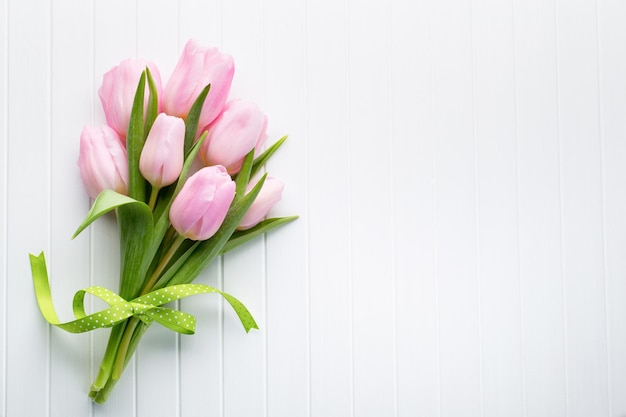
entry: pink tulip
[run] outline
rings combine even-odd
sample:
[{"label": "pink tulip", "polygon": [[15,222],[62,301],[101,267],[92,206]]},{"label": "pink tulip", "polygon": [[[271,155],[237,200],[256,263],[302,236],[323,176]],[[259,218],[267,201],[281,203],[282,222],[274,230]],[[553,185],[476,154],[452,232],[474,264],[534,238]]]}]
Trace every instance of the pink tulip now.
[{"label": "pink tulip", "polygon": [[99,128],[85,127],[81,133],[80,142],[80,152],[78,162],[81,176],[87,192],[94,200],[104,189],[110,189],[122,194],[127,194],[128,184],[128,167],[127,154],[122,140],[116,131],[105,125]]},{"label": "pink tulip", "polygon": [[[253,227],[259,223],[268,213],[271,209],[281,198],[284,185],[282,181],[276,178],[268,176],[265,181],[258,195],[241,220],[237,228],[239,230],[245,230]],[[255,183],[248,184],[247,191],[249,191],[257,184]]]},{"label": "pink tulip", "polygon": [[186,182],[172,204],[169,215],[171,224],[180,235],[192,240],[206,240],[216,233],[224,220],[235,194],[235,184],[223,166],[212,166],[203,168],[190,177]]},{"label": "pink tulip", "polygon": [[234,63],[231,56],[220,53],[218,49],[204,47],[193,40],[189,40],[164,90],[163,103],[165,112],[186,119],[192,105],[207,84],[212,84],[200,115],[198,127],[203,128],[213,121],[220,113],[228,96],[234,73]]},{"label": "pink tulip", "polygon": [[230,100],[226,104],[222,113],[208,129],[207,137],[202,146],[199,153],[201,160],[208,166],[219,164],[225,166],[231,175],[240,171],[244,157],[254,148],[258,152],[266,140],[267,117],[261,111],[256,104],[240,100]]},{"label": "pink tulip", "polygon": [[[117,66],[113,68],[104,75],[102,85],[98,92],[104,111],[107,123],[111,127],[116,130],[121,137],[125,138],[127,134],[133,102],[142,71],[147,67],[149,68],[157,89],[158,94],[160,97],[162,88],[160,75],[156,66],[152,63],[144,60],[136,59],[128,59],[123,61]],[[146,90],[144,98],[145,103],[144,114],[146,110],[149,97],[148,91],[148,84],[146,80]]]},{"label": "pink tulip", "polygon": [[146,180],[154,187],[159,189],[175,182],[180,174],[184,161],[184,145],[185,125],[183,120],[177,117],[168,115],[162,113],[157,116],[148,135],[141,154],[139,164],[140,171]]}]

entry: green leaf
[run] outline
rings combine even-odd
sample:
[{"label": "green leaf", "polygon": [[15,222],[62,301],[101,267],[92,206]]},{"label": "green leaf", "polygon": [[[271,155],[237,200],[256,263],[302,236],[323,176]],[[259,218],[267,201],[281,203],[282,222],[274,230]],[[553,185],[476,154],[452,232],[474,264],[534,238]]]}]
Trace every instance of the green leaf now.
[{"label": "green leaf", "polygon": [[104,190],[98,195],[84,221],[78,228],[72,237],[73,240],[77,236],[86,228],[97,219],[103,215],[123,205],[130,204],[139,203],[138,201],[130,197],[118,193],[112,190]]},{"label": "green leaf", "polygon": [[152,290],[159,289],[166,286],[171,279],[192,254],[200,243],[200,240],[192,243],[189,247],[180,254],[172,264],[168,266],[166,270],[157,281],[152,288]]},{"label": "green leaf", "polygon": [[139,170],[139,161],[145,140],[144,131],[144,119],[143,115],[144,101],[144,96],[146,77],[146,73],[143,72],[139,81],[134,100],[130,117],[129,127],[126,142],[129,170],[129,196],[139,201],[146,202],[146,182]]},{"label": "green leaf", "polygon": [[259,157],[255,159],[251,170],[250,177],[253,177],[258,171],[270,158],[281,146],[288,138],[287,134],[280,139],[263,152]]},{"label": "green leaf", "polygon": [[211,86],[209,83],[199,95],[191,107],[185,122],[186,127],[184,144],[185,157],[190,151],[194,142],[197,130],[200,116],[204,102],[209,92]]},{"label": "green leaf", "polygon": [[149,98],[146,117],[144,127],[144,135],[146,138],[155,120],[158,115],[158,93],[156,85],[150,71],[148,67],[146,67],[146,72],[149,89]]},{"label": "green leaf", "polygon": [[186,155],[184,164],[176,184],[176,186],[173,197],[174,197],[179,193],[187,179],[189,171],[199,150],[207,135],[207,132],[204,132],[199,138],[189,152],[184,155]]},{"label": "green leaf", "polygon": [[129,299],[138,295],[145,282],[148,269],[154,254],[151,250],[153,242],[154,228],[154,220],[150,209],[144,202],[134,202],[136,203],[119,206],[117,210],[120,235],[121,268],[120,281],[120,294],[124,299]]},{"label": "green leaf", "polygon": [[236,183],[236,192],[235,199],[239,199],[244,196],[250,178],[254,157],[254,148],[245,157],[240,170],[235,179]]},{"label": "green leaf", "polygon": [[290,216],[288,217],[272,218],[262,221],[250,229],[234,232],[228,242],[223,247],[221,251],[221,255],[253,239],[258,236],[282,225],[286,224],[297,219],[300,216]]},{"label": "green leaf", "polygon": [[111,190],[105,190],[99,194],[86,218],[73,235],[75,237],[98,218],[111,211],[117,210],[118,222],[120,233],[121,268],[120,279],[120,294],[125,300],[137,295],[144,281],[154,253],[150,251],[154,232],[154,222],[151,210],[146,204]]}]

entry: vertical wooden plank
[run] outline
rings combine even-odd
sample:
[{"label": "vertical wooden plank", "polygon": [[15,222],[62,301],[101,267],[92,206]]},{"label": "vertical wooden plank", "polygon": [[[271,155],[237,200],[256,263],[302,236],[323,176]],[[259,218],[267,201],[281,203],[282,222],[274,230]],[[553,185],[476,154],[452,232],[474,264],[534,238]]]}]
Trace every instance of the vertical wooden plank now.
[{"label": "vertical wooden plank", "polygon": [[[138,356],[137,369],[137,412],[139,416],[148,415],[178,415],[180,406],[179,335],[157,324],[147,331],[137,351]],[[178,2],[146,0],[137,0],[136,34],[137,38],[137,57],[153,62],[159,69],[163,87],[168,83],[166,74],[170,74],[178,58]],[[161,395],[154,396],[154,392],[160,392]]]},{"label": "vertical wooden plank", "polygon": [[626,192],[624,188],[626,149],[626,117],[626,103],[623,98],[626,97],[626,81],[622,75],[626,70],[626,53],[620,40],[626,36],[626,28],[623,24],[626,18],[626,2],[606,0],[598,2],[599,61],[600,117],[601,139],[603,147],[604,220],[606,280],[609,369],[608,393],[609,397],[609,415],[616,416],[626,414],[626,398],[622,394],[626,389],[626,311],[626,307],[623,301],[626,297],[626,282],[623,278],[626,271],[626,223],[624,215],[626,211]]},{"label": "vertical wooden plank", "polygon": [[348,5],[348,92],[349,108],[348,112],[350,155],[347,169],[351,212],[351,266],[352,280],[354,411],[357,416],[376,416],[385,415],[395,409],[394,330],[394,312],[392,254],[392,203],[391,180],[392,166],[389,103],[389,16],[388,3],[366,3],[350,1]]},{"label": "vertical wooden plank", "polygon": [[309,292],[310,296],[311,415],[316,417],[329,416],[351,416],[353,407],[352,346],[352,299],[351,295],[352,279],[350,263],[350,222],[349,175],[340,175],[346,172],[350,158],[350,129],[348,119],[348,40],[345,25],[348,17],[345,1],[323,0],[306,3],[306,129],[308,178],[306,218],[297,221],[308,221]]},{"label": "vertical wooden plank", "polygon": [[222,15],[221,11],[221,7],[222,0],[179,0],[179,25],[179,51],[181,51],[188,39],[193,38],[198,40],[204,44],[216,47],[221,47],[221,19]]},{"label": "vertical wooden plank", "polygon": [[[181,416],[193,416],[200,415],[223,416],[223,319],[224,309],[230,309],[219,298],[201,297],[184,299],[180,304],[182,310],[197,313],[196,335],[180,338],[181,396]],[[178,43],[177,59],[187,41],[192,37],[207,46],[220,47],[221,31],[220,0],[180,0],[179,4]],[[196,282],[222,289],[221,258],[216,261],[197,278]],[[226,314],[232,314],[229,310]]]},{"label": "vertical wooden plank", "polygon": [[8,117],[7,176],[11,179],[7,188],[7,218],[11,220],[7,228],[8,247],[6,268],[8,280],[6,290],[8,296],[6,305],[7,319],[6,415],[48,415],[50,403],[50,340],[48,326],[40,314],[34,296],[28,257],[29,252],[37,254],[43,249],[49,253],[50,235],[50,182],[50,3],[42,3],[35,7],[26,2],[10,1],[8,5],[8,81],[7,102],[10,106]]},{"label": "vertical wooden plank", "polygon": [[391,4],[391,108],[393,167],[393,208],[394,262],[396,281],[396,327],[397,415],[404,417],[419,415],[437,416],[439,405],[438,366],[436,282],[435,271],[435,226],[433,165],[432,50],[431,5],[429,1],[397,1]]},{"label": "vertical wooden plank", "polygon": [[523,376],[522,372],[520,298],[518,247],[518,219],[516,134],[515,129],[515,69],[512,2],[483,0],[473,2],[472,18],[474,51],[476,161],[477,182],[478,248],[480,291],[483,396],[483,416],[523,416]]},{"label": "vertical wooden plank", "polygon": [[601,163],[601,152],[599,128],[598,67],[596,1],[556,2],[559,105],[561,194],[562,210],[563,266],[566,315],[568,400],[568,410],[571,416],[605,415],[608,411],[607,383],[608,379],[606,329],[604,251]]},{"label": "vertical wooden plank", "polygon": [[7,294],[8,274],[7,262],[8,256],[8,218],[7,214],[8,204],[8,106],[8,29],[8,0],[0,0],[0,8],[2,12],[0,36],[0,162],[0,217],[0,303],[2,307],[0,307],[0,413],[6,414],[7,372],[6,374],[7,344],[6,332],[7,326],[7,313],[6,309],[8,298]]},{"label": "vertical wooden plank", "polygon": [[154,62],[159,69],[164,87],[179,57],[179,53],[184,45],[179,43],[179,10],[178,3],[165,0],[137,0],[137,56]]},{"label": "vertical wooden plank", "polygon": [[[136,30],[136,1],[112,0],[94,0],[94,64],[94,83],[93,88],[94,96],[94,115],[93,124],[98,127],[106,122],[97,91],[101,87],[103,74],[127,58],[135,58],[137,41]],[[92,278],[94,285],[101,285],[115,290],[119,289],[119,238],[115,216],[107,216],[100,219],[90,227],[90,236],[92,251]],[[136,393],[135,358],[129,363],[106,404],[102,405],[94,405],[94,416],[104,416],[115,415],[120,417],[136,415]],[[93,375],[96,376],[110,331],[101,331],[93,335],[94,350]]]},{"label": "vertical wooden plank", "polygon": [[[267,236],[268,255],[267,265],[268,277],[268,293],[267,297],[268,311],[268,352],[268,415],[284,416],[293,415],[308,415],[310,404],[309,324],[308,277],[306,266],[306,225],[294,225]],[[286,195],[271,215],[276,216],[289,215],[293,213],[307,213],[301,197],[305,191],[304,173],[296,170],[303,170],[304,165],[295,166],[296,161],[304,154],[295,146],[285,148],[284,156],[290,155],[295,156],[285,163],[273,163],[267,167],[287,181],[285,193],[293,192],[293,196]],[[291,129],[293,138],[297,137],[298,129]]]},{"label": "vertical wooden plank", "polygon": [[566,415],[564,324],[563,288],[562,283],[559,171],[557,82],[556,78],[555,13],[553,4],[539,0],[535,1],[514,1],[516,68],[516,109],[519,203],[520,263],[522,302],[522,316],[523,354],[525,382],[525,409],[528,416]]},{"label": "vertical wooden plank", "polygon": [[233,81],[230,98],[238,98],[255,102],[265,111],[266,98],[264,57],[265,21],[263,2],[248,0],[237,0],[233,2],[222,2],[221,6],[222,16],[222,28],[221,32],[223,52],[227,53],[233,56],[235,63],[235,75]]},{"label": "vertical wooden plank", "polygon": [[267,368],[268,416],[309,416],[309,356],[308,352],[309,332],[308,272],[307,267],[307,172],[306,97],[305,58],[306,50],[304,1],[266,0],[264,4],[264,44],[267,110],[269,119],[269,133],[272,142],[287,133],[291,136],[284,148],[266,165],[269,174],[282,179],[285,183],[283,199],[272,212],[273,216],[297,214],[303,215],[301,219],[267,236]]},{"label": "vertical wooden plank", "polygon": [[[56,290],[53,294],[59,315],[63,321],[72,319],[72,298],[75,292],[90,285],[89,250],[89,237],[87,233],[72,241],[70,237],[81,222],[89,207],[76,162],[78,158],[80,133],[83,126],[91,123],[93,92],[92,20],[78,17],[92,15],[92,2],[72,1],[56,5],[52,8],[51,39],[51,140],[53,144],[50,149],[50,226],[51,230],[49,260],[50,279]],[[90,401],[86,394],[91,383],[89,334],[75,335],[53,328],[51,332],[51,376],[50,381],[51,403],[50,416],[87,415],[91,408]]]},{"label": "vertical wooden plank", "polygon": [[481,412],[482,388],[479,339],[479,299],[477,278],[476,207],[473,102],[471,10],[469,1],[460,0],[446,3],[433,2],[433,109],[435,144],[436,242],[438,283],[440,379],[441,388],[440,401],[441,416],[478,416]]},{"label": "vertical wooden plank", "polygon": [[[257,240],[224,255],[224,287],[225,291],[239,298],[250,309],[261,329],[245,333],[233,312],[225,304],[224,321],[224,416],[267,416],[267,344],[268,330],[266,316],[267,307],[266,303],[267,285],[265,244],[262,239]],[[236,97],[255,102],[265,111],[264,66],[264,35],[263,2],[248,0],[222,2],[222,49],[233,56],[235,61],[235,73],[231,93],[231,99]]]}]

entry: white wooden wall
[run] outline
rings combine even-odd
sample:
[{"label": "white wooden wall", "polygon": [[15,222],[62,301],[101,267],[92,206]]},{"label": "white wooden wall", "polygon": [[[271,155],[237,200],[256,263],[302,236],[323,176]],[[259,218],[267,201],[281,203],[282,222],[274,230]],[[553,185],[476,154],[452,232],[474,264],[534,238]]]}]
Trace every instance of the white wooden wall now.
[{"label": "white wooden wall", "polygon": [[[0,417],[148,416],[301,417],[560,417],[626,416],[626,2],[621,0],[0,0]],[[104,119],[96,92],[104,72],[127,56],[153,59],[167,79],[186,40],[191,36],[232,54],[237,62],[233,95],[257,101],[269,114],[272,139],[290,133],[290,140],[267,168],[288,183],[275,215],[300,214],[302,219],[225,257],[206,271],[199,281],[221,287],[243,300],[255,315],[262,330],[246,335],[228,307],[209,295],[183,301],[180,307],[198,317],[197,335],[180,337],[154,324],[144,339],[138,354],[106,406],[91,405],[86,393],[99,364],[108,330],[74,336],[48,326],[35,306],[27,254],[46,250],[56,306],[63,320],[71,319],[71,298],[76,290],[96,284],[116,289],[118,257],[115,222],[109,217],[72,242],[69,238],[90,207],[76,168],[79,132],[84,124],[100,125]]]}]

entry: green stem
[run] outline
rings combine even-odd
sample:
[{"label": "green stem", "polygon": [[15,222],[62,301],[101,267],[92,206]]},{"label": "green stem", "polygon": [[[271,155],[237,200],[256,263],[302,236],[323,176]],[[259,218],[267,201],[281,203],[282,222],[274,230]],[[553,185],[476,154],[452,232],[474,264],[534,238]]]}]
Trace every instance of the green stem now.
[{"label": "green stem", "polygon": [[110,377],[117,351],[127,322],[123,322],[113,327],[111,331],[107,345],[100,367],[99,372],[90,389],[92,393],[97,392],[103,388]]},{"label": "green stem", "polygon": [[176,233],[175,229],[171,226],[169,226],[162,241],[164,242],[164,247],[170,247],[172,243],[170,243],[174,238],[176,234]]},{"label": "green stem", "polygon": [[119,346],[112,371],[111,376],[112,380],[118,380],[121,376],[126,362],[126,358],[128,353],[131,340],[136,328],[140,321],[137,317],[133,317],[129,319]]},{"label": "green stem", "polygon": [[[137,348],[141,338],[149,326],[142,322],[141,322],[132,337],[126,355],[123,366],[125,368]],[[101,404],[105,403],[116,384],[118,380],[109,378],[103,388],[97,391],[91,391],[89,395],[94,402]]]},{"label": "green stem", "polygon": [[143,295],[151,291],[154,285],[157,281],[174,255],[186,238],[180,235],[177,235],[174,241],[163,258],[161,260],[159,264],[153,273],[144,286],[140,294]]},{"label": "green stem", "polygon": [[[137,317],[130,318],[121,338],[111,373],[111,378],[115,380],[119,379],[123,371],[128,353],[130,344],[136,328],[140,321]],[[150,291],[159,277],[165,269],[167,265],[185,239],[185,236],[177,235],[172,245],[162,259],[150,278],[146,283],[141,293],[142,296]]]},{"label": "green stem", "polygon": [[151,193],[148,204],[151,211],[154,212],[154,210],[160,188],[153,186],[152,185]]}]

